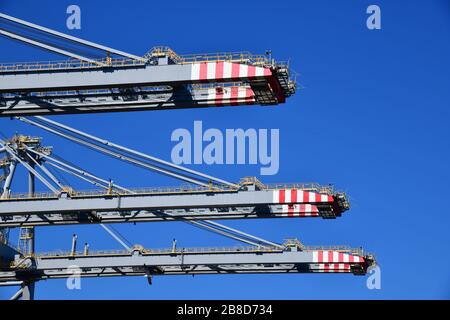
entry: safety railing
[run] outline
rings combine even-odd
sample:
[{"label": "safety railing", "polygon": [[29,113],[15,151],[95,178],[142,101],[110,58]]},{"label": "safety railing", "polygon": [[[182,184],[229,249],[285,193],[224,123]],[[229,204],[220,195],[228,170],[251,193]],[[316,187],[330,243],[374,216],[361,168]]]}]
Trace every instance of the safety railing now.
[{"label": "safety railing", "polygon": [[[187,193],[212,192],[234,192],[237,190],[226,186],[214,186],[206,187],[191,185],[183,185],[185,186],[173,187],[160,187],[136,188],[130,189],[130,192],[115,189],[113,185],[112,193],[102,189],[84,190],[74,190],[72,189],[64,191],[74,198],[79,197],[95,197],[117,195],[123,195],[123,196],[135,194],[140,195],[165,194],[176,193]],[[241,185],[252,183],[256,184],[262,190],[296,189],[315,192],[325,194],[335,194],[336,192],[333,186],[325,186],[315,183],[285,183],[263,184],[255,178],[247,177],[242,179],[241,180]],[[0,199],[0,201],[17,200],[35,198],[57,198],[61,195],[51,192],[37,192],[32,195],[28,193],[11,193],[9,197],[5,199]]]},{"label": "safety railing", "polygon": [[72,59],[61,61],[52,61],[30,62],[18,62],[4,63],[0,64],[0,73],[13,72],[41,71],[58,70],[62,69],[66,70],[75,69],[84,69],[101,68],[105,66],[116,67],[124,67],[141,66],[145,65],[145,62],[124,58],[117,58],[113,59],[108,58],[94,59],[95,63]]},{"label": "safety railing", "polygon": [[[36,254],[35,257],[44,259],[89,256],[126,256],[132,254],[132,252],[137,251],[144,255],[155,255],[178,254],[209,254],[232,253],[267,253],[282,252],[285,250],[278,247],[269,247],[263,246],[259,247],[255,246],[234,246],[232,247],[204,247],[182,248],[160,248],[154,249],[132,248],[131,251],[121,250],[102,250],[90,251],[87,253],[83,251],[70,252],[61,250]],[[334,251],[352,254],[359,256],[364,256],[364,252],[362,248],[351,248],[347,246],[305,246],[301,245],[300,249],[305,252],[316,251]],[[292,243],[286,242],[285,245],[287,247]]]},{"label": "safety railing", "polygon": [[[110,58],[92,59],[94,62],[90,62],[73,59],[62,61],[21,62],[4,63],[0,64],[0,73],[12,72],[16,72],[60,70],[102,68],[106,66],[115,67],[123,67],[144,66],[147,60],[153,57],[167,56],[177,64],[190,64],[194,63],[222,61],[248,64],[258,66],[274,65],[274,61],[266,55],[256,55],[246,51],[240,52],[227,52],[181,55],[174,52],[171,48],[159,46],[153,48],[144,56],[142,61],[133,59],[123,58]],[[289,67],[287,63],[277,62],[277,65]]]},{"label": "safety railing", "polygon": [[170,47],[164,46],[158,46],[151,49],[144,57],[148,59],[152,57],[157,57],[166,56],[172,59],[175,63],[180,64],[188,64],[206,62],[210,62],[221,61],[241,63],[249,64],[258,66],[263,66],[271,64],[269,57],[265,55],[256,55],[246,51],[240,52],[230,52],[208,53],[195,54],[181,55],[176,54]]},{"label": "safety railing", "polygon": [[[132,249],[131,252],[138,251],[145,255],[183,254],[185,254],[230,253],[253,253],[255,252],[260,253],[279,252],[283,250],[276,247],[266,247],[244,246],[234,246],[232,247],[204,247],[182,248],[177,248],[174,252],[174,248],[148,249]],[[69,251],[64,251],[61,250],[57,251],[35,254],[37,258],[58,258],[82,256],[117,256],[130,255],[131,253],[125,250],[103,250],[91,251],[86,254],[84,251],[78,251],[73,253]]]}]

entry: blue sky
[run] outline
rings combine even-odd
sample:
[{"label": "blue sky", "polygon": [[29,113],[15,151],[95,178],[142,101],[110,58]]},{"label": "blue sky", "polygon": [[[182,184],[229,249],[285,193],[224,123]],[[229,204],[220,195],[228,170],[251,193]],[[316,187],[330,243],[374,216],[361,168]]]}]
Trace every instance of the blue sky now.
[{"label": "blue sky", "polygon": [[[337,220],[316,219],[255,221],[228,221],[224,223],[275,241],[296,236],[309,245],[346,244],[375,253],[382,270],[382,290],[367,290],[366,278],[349,275],[314,275],[184,276],[155,278],[150,288],[144,278],[83,279],[81,291],[68,291],[63,280],[37,283],[37,299],[317,299],[413,299],[450,298],[450,280],[448,247],[450,243],[450,214],[446,203],[450,189],[450,125],[450,3],[444,0],[426,1],[261,1],[193,2],[173,0],[169,3],[136,1],[119,2],[108,1],[1,1],[0,11],[61,31],[141,56],[154,45],[168,45],[181,54],[247,50],[258,54],[270,48],[276,59],[289,59],[299,75],[300,90],[285,104],[274,107],[239,107],[235,108],[66,116],[54,119],[94,134],[168,160],[173,144],[169,137],[175,128],[192,128],[194,120],[201,120],[206,128],[280,128],[280,172],[275,176],[260,177],[265,182],[307,182],[332,183],[349,194],[353,207]],[[0,118],[0,131],[9,136],[16,132],[44,136],[46,143],[55,146],[55,152],[105,177],[111,177],[127,186],[158,186],[178,183],[102,157],[18,122]],[[115,226],[132,242],[149,247],[168,247],[175,236],[182,247],[233,245],[237,243],[179,223],[157,223]],[[71,234],[78,233],[80,243],[89,242],[92,249],[119,248],[98,225],[75,227],[51,227],[37,229],[37,250],[69,249]],[[24,61],[54,59],[50,54],[0,38],[0,61]],[[259,175],[259,166],[197,166],[190,167],[230,180]],[[82,29],[77,31],[66,30],[66,7],[71,4],[80,5],[82,12]],[[371,4],[379,4],[382,14],[382,30],[369,31],[366,27],[366,7]],[[0,299],[13,294],[13,288],[0,288]],[[19,181],[15,185],[16,191],[25,190],[25,185]]]}]

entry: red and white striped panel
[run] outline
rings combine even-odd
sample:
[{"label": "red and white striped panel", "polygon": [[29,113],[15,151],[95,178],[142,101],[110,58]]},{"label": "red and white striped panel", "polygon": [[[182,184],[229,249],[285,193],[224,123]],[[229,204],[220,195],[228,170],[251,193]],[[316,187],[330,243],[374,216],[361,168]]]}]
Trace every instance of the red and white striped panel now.
[{"label": "red and white striped panel", "polygon": [[210,62],[198,63],[192,64],[191,75],[191,80],[209,81],[210,80],[228,80],[247,79],[251,79],[257,77],[268,77],[272,75],[270,68],[259,67],[243,64],[227,62],[220,61],[222,62]]},{"label": "red and white striped panel", "polygon": [[348,264],[319,264],[317,270],[315,270],[316,272],[331,273],[347,273],[351,272],[350,265]]},{"label": "red and white striped panel", "polygon": [[252,89],[248,87],[235,87],[213,88],[209,89],[205,96],[206,100],[206,104],[211,105],[215,105],[219,106],[224,105],[255,104],[255,98],[254,93]]},{"label": "red and white striped panel", "polygon": [[317,207],[317,206],[309,204],[284,204],[286,205],[282,205],[282,212],[281,216],[288,217],[318,217],[319,215],[319,211]]},{"label": "red and white striped panel", "polygon": [[330,203],[334,201],[333,196],[325,194],[321,194],[313,192],[304,191],[296,189],[281,189],[273,191],[273,202],[276,203],[282,203],[280,204],[287,203]]},{"label": "red and white striped panel", "polygon": [[364,258],[362,257],[346,253],[336,251],[324,250],[320,250],[316,251],[313,251],[313,262],[316,263],[364,263]]}]

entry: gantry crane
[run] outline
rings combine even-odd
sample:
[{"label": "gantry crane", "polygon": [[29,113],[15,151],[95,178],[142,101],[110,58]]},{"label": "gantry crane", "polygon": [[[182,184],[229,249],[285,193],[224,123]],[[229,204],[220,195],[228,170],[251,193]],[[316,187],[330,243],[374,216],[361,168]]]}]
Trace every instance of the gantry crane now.
[{"label": "gantry crane", "polygon": [[[141,57],[83,40],[0,13],[0,35],[67,56],[69,60],[60,62],[0,64],[0,116],[13,118],[113,158],[188,183],[178,187],[136,189],[127,188],[93,173],[54,154],[53,148],[42,145],[42,138],[20,135],[0,140],[0,169],[4,171],[0,178],[0,285],[18,285],[22,287],[12,298],[33,299],[34,283],[41,280],[70,277],[76,264],[79,277],[90,277],[146,275],[151,284],[152,275],[252,273],[343,273],[364,274],[375,262],[374,256],[349,247],[307,247],[294,238],[283,243],[270,241],[218,223],[217,220],[231,219],[286,218],[320,218],[329,219],[340,217],[350,206],[345,193],[336,191],[333,187],[314,184],[287,184],[267,185],[252,177],[246,177],[235,183],[192,170],[112,142],[41,116],[46,115],[247,105],[273,105],[282,103],[295,92],[295,81],[291,79],[288,64],[276,62],[270,55],[255,56],[248,53],[180,56],[167,47],[157,47]],[[111,223],[181,221],[244,243],[248,247],[214,248],[178,248],[175,242],[170,249],[146,249],[139,245],[129,246],[111,227]],[[124,251],[92,252],[87,244],[82,251],[78,251],[74,235],[71,252],[35,253],[34,248],[34,227],[68,224],[99,224],[124,247]],[[30,185],[26,194],[11,191],[12,182],[18,167],[26,168]],[[61,182],[55,171],[78,178],[95,186],[96,190],[82,191]],[[8,228],[21,227],[17,249],[8,242]],[[74,45],[95,51],[100,59],[78,54],[80,50],[71,49]],[[48,188],[49,192],[36,192],[35,179]]]},{"label": "gantry crane", "polygon": [[[282,103],[295,92],[295,81],[290,78],[288,63],[277,62],[269,55],[253,55],[247,52],[190,55],[182,56],[167,47],[155,47],[142,57],[137,56],[77,38],[12,17],[0,13],[0,34],[15,40],[67,56],[72,59],[61,62],[10,63],[0,65],[0,116],[59,114],[143,110],[151,110],[244,105],[272,105]],[[84,50],[91,50],[94,56],[101,55],[102,59],[94,59],[75,53],[74,45]]]}]

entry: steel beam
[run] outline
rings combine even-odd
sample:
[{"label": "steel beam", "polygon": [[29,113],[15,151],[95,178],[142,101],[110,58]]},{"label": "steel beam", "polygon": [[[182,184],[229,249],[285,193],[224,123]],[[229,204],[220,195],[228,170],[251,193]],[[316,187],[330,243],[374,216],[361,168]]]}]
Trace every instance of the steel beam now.
[{"label": "steel beam", "polygon": [[70,195],[62,192],[60,196],[48,195],[44,197],[16,198],[12,194],[10,199],[0,199],[0,216],[38,214],[78,213],[126,211],[172,209],[219,208],[239,207],[286,204],[287,206],[297,204],[312,204],[327,205],[339,215],[345,209],[338,207],[336,196],[299,190],[295,193],[299,195],[298,199],[280,199],[279,194],[287,191],[275,189],[250,191],[242,190],[232,190],[222,191],[202,189],[192,191],[179,189],[175,189],[171,192],[145,192],[133,194],[110,194],[97,190],[97,194],[81,193]]},{"label": "steel beam", "polygon": [[125,57],[143,62],[145,62],[144,58],[121,51],[101,45],[88,41],[72,36],[41,26],[10,16],[0,13],[0,18],[4,19],[23,26],[46,33],[46,34],[55,36],[55,37],[63,39],[68,40],[75,43],[100,50],[106,53],[110,53]]},{"label": "steel beam", "polygon": [[230,87],[232,88],[216,89],[195,90],[190,93],[163,92],[157,93],[136,92],[136,94],[131,97],[124,94],[102,94],[92,95],[76,94],[65,96],[20,96],[20,95],[3,98],[4,104],[0,106],[0,117],[15,116],[38,115],[75,114],[81,113],[104,112],[113,112],[171,110],[191,108],[198,108],[236,106],[249,106],[263,103],[256,100],[256,96],[251,88],[241,87]]},{"label": "steel beam", "polygon": [[0,227],[41,226],[48,226],[72,224],[121,223],[148,222],[185,221],[206,220],[257,219],[284,218],[296,218],[319,217],[326,219],[335,218],[337,217],[334,213],[325,207],[319,206],[304,206],[302,211],[297,205],[298,211],[294,213],[289,213],[286,205],[271,205],[267,206],[224,207],[168,209],[142,210],[99,212],[94,211],[88,212],[56,213],[47,214],[47,213],[12,215],[10,214],[0,215]]},{"label": "steel beam", "polygon": [[96,253],[58,254],[44,254],[38,255],[34,258],[28,258],[28,262],[17,261],[22,265],[16,269],[13,264],[10,270],[0,271],[0,282],[23,280],[40,280],[58,278],[66,278],[74,275],[74,271],[82,277],[126,276],[139,275],[211,274],[270,273],[315,273],[320,272],[365,274],[369,266],[376,262],[371,255],[364,255],[361,250],[343,249],[310,249],[296,246],[282,248],[263,248],[253,247],[188,249],[148,250],[136,247],[130,252],[125,251]]}]

